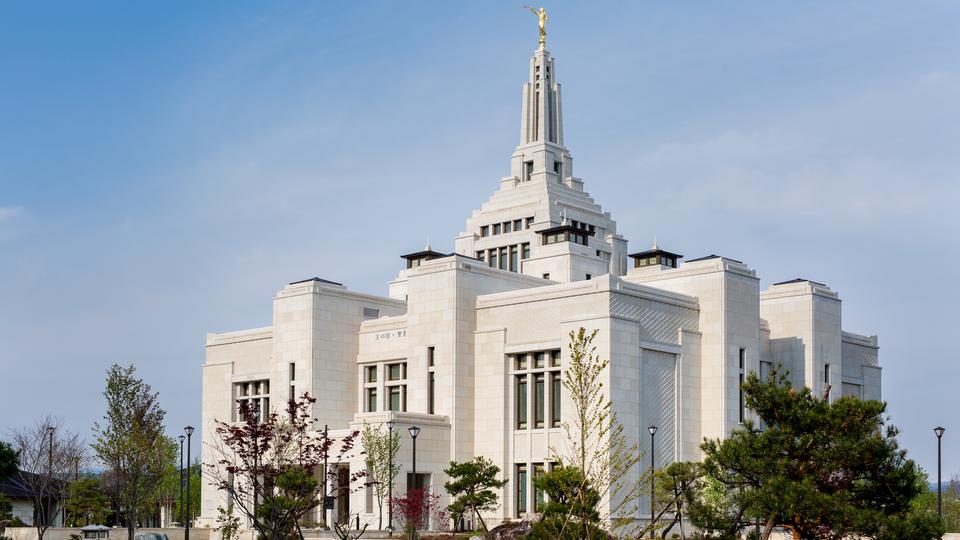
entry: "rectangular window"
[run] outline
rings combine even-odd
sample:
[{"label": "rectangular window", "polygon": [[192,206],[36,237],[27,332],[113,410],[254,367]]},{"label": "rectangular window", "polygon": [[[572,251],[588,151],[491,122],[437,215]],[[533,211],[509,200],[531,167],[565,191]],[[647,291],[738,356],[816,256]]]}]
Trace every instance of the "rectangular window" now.
[{"label": "rectangular window", "polygon": [[366,375],[365,379],[367,383],[372,383],[377,382],[377,366],[368,366],[365,369]]},{"label": "rectangular window", "polygon": [[394,363],[388,365],[388,375],[387,380],[392,381],[400,380],[406,378],[406,364],[402,362],[400,363]]},{"label": "rectangular window", "polygon": [[824,376],[823,382],[826,384],[830,384],[830,364],[825,364],[824,367],[824,372],[823,376]]},{"label": "rectangular window", "polygon": [[561,427],[561,397],[562,385],[561,374],[558,370],[551,373],[551,427],[556,428]]},{"label": "rectangular window", "polygon": [[499,268],[506,271],[508,262],[507,257],[508,255],[506,247],[500,247],[499,252],[500,261]]},{"label": "rectangular window", "polygon": [[379,318],[380,314],[379,308],[364,307],[363,311],[363,315],[365,319],[375,318]]},{"label": "rectangular window", "polygon": [[510,257],[510,271],[515,272],[519,272],[519,265],[518,250],[516,245],[512,245],[509,247]]},{"label": "rectangular window", "polygon": [[739,422],[742,424],[745,418],[745,406],[743,388],[745,377],[745,349],[740,347],[739,352]]},{"label": "rectangular window", "polygon": [[542,463],[535,463],[533,466],[533,478],[532,478],[534,486],[534,506],[533,511],[538,512],[542,510],[545,500],[545,495],[544,491],[536,486],[536,480],[544,474],[544,467]]},{"label": "rectangular window", "polygon": [[496,249],[491,249],[490,252],[490,262],[489,266],[496,268],[498,265],[498,250]]},{"label": "rectangular window", "polygon": [[543,428],[545,420],[545,378],[543,373],[537,373],[534,378],[535,424],[535,428]]},{"label": "rectangular window", "polygon": [[524,259],[529,259],[531,254],[530,249],[530,243],[523,243],[522,246],[522,253],[521,258]]},{"label": "rectangular window", "polygon": [[534,222],[534,217],[529,217],[525,218],[525,228],[529,229],[530,228],[531,228]]},{"label": "rectangular window", "polygon": [[516,379],[516,429],[527,429],[527,375],[518,375]]},{"label": "rectangular window", "polygon": [[559,367],[561,359],[561,354],[559,350],[551,351],[551,361],[550,363],[551,367]]},{"label": "rectangular window", "polygon": [[485,261],[485,250],[481,250],[476,252],[476,258],[481,262]]},{"label": "rectangular window", "polygon": [[377,388],[366,388],[366,412],[377,412]]},{"label": "rectangular window", "polygon": [[296,380],[296,376],[295,363],[289,363],[289,379],[290,381],[294,381]]},{"label": "rectangular window", "polygon": [[257,419],[261,419],[263,414],[269,414],[269,393],[270,389],[269,380],[262,380],[237,383],[234,384],[234,394],[237,399],[236,407],[234,410],[234,421],[243,420],[238,411],[243,404],[247,405],[254,414]]},{"label": "rectangular window", "polygon": [[534,354],[534,368],[541,368],[545,367],[545,354],[547,353],[542,352],[538,352]]},{"label": "rectangular window", "polygon": [[401,386],[399,385],[388,386],[389,390],[389,399],[390,411],[402,411],[402,405]]},{"label": "rectangular window", "polygon": [[435,408],[435,373],[432,371],[430,371],[428,381],[428,414],[435,414],[434,410]]},{"label": "rectangular window", "polygon": [[531,180],[533,172],[534,166],[533,161],[528,161],[524,163],[524,164],[522,181],[526,182]]},{"label": "rectangular window", "polygon": [[508,233],[512,232],[512,221],[508,221],[503,223],[503,231],[504,233]]},{"label": "rectangular window", "polygon": [[294,385],[290,385],[289,390],[289,398],[291,401],[296,399],[295,387]]},{"label": "rectangular window", "polygon": [[431,346],[427,348],[427,354],[428,366],[433,367],[435,364],[435,346]]},{"label": "rectangular window", "polygon": [[495,235],[499,235],[501,232],[501,224],[498,223],[493,225],[493,234]]},{"label": "rectangular window", "polygon": [[560,161],[555,161],[554,164],[554,171],[562,180],[562,162]]},{"label": "rectangular window", "polygon": [[523,370],[527,369],[527,354],[520,354],[515,357],[515,364],[517,370]]},{"label": "rectangular window", "polygon": [[518,231],[522,229],[522,226],[523,222],[521,219],[517,219],[513,221],[513,227],[514,231]]},{"label": "rectangular window", "polygon": [[482,226],[480,230],[481,230],[481,237],[485,237],[489,236],[489,226]]},{"label": "rectangular window", "polygon": [[526,465],[517,465],[516,468],[516,491],[515,489],[517,500],[517,517],[519,517],[526,513],[527,509],[527,470]]}]

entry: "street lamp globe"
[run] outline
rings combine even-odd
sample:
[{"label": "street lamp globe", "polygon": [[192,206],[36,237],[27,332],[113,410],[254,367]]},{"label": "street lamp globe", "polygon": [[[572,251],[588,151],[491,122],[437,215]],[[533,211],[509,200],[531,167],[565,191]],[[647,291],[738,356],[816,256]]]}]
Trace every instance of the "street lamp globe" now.
[{"label": "street lamp globe", "polygon": [[945,431],[945,427],[939,426],[933,429],[935,433],[938,438],[942,437]]},{"label": "street lamp globe", "polygon": [[416,439],[422,429],[417,426],[411,426],[408,430],[412,438]]},{"label": "street lamp globe", "polygon": [[194,429],[192,426],[188,426],[184,428],[184,432],[188,435],[186,436],[192,436]]},{"label": "street lamp globe", "polygon": [[651,435],[655,435],[658,429],[658,427],[654,425],[652,425],[648,427],[648,431]]}]

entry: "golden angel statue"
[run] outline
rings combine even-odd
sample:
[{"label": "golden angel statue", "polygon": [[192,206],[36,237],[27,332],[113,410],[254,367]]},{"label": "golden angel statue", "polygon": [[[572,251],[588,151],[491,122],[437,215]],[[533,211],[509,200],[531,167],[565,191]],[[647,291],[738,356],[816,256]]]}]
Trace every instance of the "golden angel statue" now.
[{"label": "golden angel statue", "polygon": [[542,6],[537,10],[529,6],[523,6],[529,10],[538,17],[539,29],[539,45],[544,47],[546,38],[546,24],[549,19],[544,7]]}]

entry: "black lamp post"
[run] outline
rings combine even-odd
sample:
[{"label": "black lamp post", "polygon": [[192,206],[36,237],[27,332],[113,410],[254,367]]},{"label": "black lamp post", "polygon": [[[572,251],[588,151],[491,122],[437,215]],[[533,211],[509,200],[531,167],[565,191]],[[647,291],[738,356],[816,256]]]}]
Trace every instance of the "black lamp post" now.
[{"label": "black lamp post", "polygon": [[[416,426],[412,426],[407,429],[412,438],[413,443],[412,448],[412,476],[414,489],[416,489],[418,482],[416,467],[416,439],[422,429]],[[414,520],[411,531],[411,537],[415,539],[417,530],[418,523]]]},{"label": "black lamp post", "polygon": [[388,429],[388,452],[389,456],[388,475],[388,536],[392,537],[393,527],[393,519],[392,497],[394,457],[393,454],[392,433],[396,423],[391,419],[386,422]]},{"label": "black lamp post", "polygon": [[190,476],[189,472],[191,453],[191,437],[194,431],[193,426],[188,426],[183,429],[187,436],[187,452],[186,456],[187,460],[186,498],[186,515],[184,540],[189,540],[191,516],[190,499]]},{"label": "black lamp post", "polygon": [[655,521],[655,484],[654,480],[655,458],[655,435],[658,429],[656,425],[652,425],[647,428],[651,438],[651,450],[650,479],[651,483],[650,494],[650,510],[651,522],[650,539],[655,537],[654,525]]},{"label": "black lamp post", "polygon": [[44,523],[48,526],[52,526],[52,520],[53,514],[52,510],[53,504],[52,496],[53,486],[53,473],[52,469],[53,465],[53,437],[55,429],[52,425],[47,428],[49,436],[48,461],[48,484],[49,488],[47,500],[47,508],[44,517]]},{"label": "black lamp post", "polygon": [[179,490],[179,512],[178,521],[183,522],[183,492],[184,482],[183,461],[184,457],[183,450],[183,444],[186,437],[181,434],[178,438],[180,445],[180,451]]},{"label": "black lamp post", "polygon": [[938,516],[942,517],[942,496],[941,485],[942,487],[941,478],[941,439],[945,431],[945,427],[939,426],[933,429],[937,437],[937,442],[938,446],[937,451],[938,460],[937,475],[937,508]]}]

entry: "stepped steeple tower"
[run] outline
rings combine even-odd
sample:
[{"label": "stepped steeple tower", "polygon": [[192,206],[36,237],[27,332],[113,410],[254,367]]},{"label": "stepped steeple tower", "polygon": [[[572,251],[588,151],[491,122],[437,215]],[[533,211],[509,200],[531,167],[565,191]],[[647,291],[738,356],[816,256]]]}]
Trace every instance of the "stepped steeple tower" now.
[{"label": "stepped steeple tower", "polygon": [[499,188],[467,221],[466,230],[458,235],[455,242],[455,253],[472,257],[493,268],[535,276],[553,282],[579,281],[607,274],[618,276],[626,274],[626,240],[616,232],[616,222],[583,190],[583,181],[573,176],[571,155],[564,142],[561,90],[553,57],[542,43],[530,59],[528,79],[523,85],[520,121],[520,140],[511,157],[511,175],[501,178]]},{"label": "stepped steeple tower", "polygon": [[567,178],[572,177],[572,161],[570,155],[563,142],[563,133],[561,87],[556,78],[556,69],[554,61],[548,50],[541,46],[535,52],[530,60],[529,79],[522,87],[522,95],[520,133],[520,141],[512,156],[511,173],[522,182],[541,180],[556,183],[568,183]]}]

